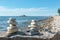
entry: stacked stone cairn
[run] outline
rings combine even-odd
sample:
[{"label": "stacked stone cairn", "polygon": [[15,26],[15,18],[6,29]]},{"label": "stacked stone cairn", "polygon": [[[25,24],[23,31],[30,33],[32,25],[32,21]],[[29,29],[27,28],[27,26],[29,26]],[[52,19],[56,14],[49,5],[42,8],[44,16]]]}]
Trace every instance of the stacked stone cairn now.
[{"label": "stacked stone cairn", "polygon": [[8,22],[9,26],[8,28],[7,26],[7,34],[10,35],[18,32],[18,24],[17,26],[18,22],[17,24],[16,19],[12,18],[9,18]]},{"label": "stacked stone cairn", "polygon": [[39,32],[39,28],[37,22],[34,20],[32,20],[30,25],[28,26],[29,30],[30,31],[26,31],[30,33],[27,35],[39,35],[40,33]]}]

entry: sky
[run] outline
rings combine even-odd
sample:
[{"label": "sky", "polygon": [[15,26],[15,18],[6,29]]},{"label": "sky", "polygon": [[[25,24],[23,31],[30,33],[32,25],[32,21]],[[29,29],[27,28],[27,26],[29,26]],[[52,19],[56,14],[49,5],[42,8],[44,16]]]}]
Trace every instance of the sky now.
[{"label": "sky", "polygon": [[54,16],[59,14],[57,12],[58,8],[60,8],[60,0],[0,0],[0,16],[18,16],[22,15],[33,16]]}]

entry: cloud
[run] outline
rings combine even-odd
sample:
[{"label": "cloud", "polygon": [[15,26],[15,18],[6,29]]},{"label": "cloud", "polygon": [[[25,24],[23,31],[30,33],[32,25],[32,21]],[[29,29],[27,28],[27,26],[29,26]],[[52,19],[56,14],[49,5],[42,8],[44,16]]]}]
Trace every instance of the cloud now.
[{"label": "cloud", "polygon": [[3,16],[16,16],[24,14],[31,16],[45,16],[52,15],[56,15],[57,13],[55,9],[43,8],[8,8],[1,6],[0,7],[0,15]]}]

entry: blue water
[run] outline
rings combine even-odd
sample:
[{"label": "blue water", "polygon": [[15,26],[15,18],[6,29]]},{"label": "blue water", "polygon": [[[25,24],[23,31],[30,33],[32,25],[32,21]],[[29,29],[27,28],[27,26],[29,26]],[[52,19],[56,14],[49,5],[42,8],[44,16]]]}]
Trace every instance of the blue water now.
[{"label": "blue water", "polygon": [[16,18],[17,23],[18,21],[19,28],[29,27],[27,26],[31,23],[28,23],[32,20],[43,20],[48,18],[48,16],[28,16],[24,17],[16,16],[0,16],[0,31],[6,31],[9,24],[6,22],[8,21],[10,17],[15,18]]}]

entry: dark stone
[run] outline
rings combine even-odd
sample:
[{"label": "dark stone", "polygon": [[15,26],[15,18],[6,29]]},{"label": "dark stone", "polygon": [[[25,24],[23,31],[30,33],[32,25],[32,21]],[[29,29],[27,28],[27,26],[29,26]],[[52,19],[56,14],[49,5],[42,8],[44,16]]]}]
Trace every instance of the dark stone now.
[{"label": "dark stone", "polygon": [[40,35],[44,35],[43,34],[37,31],[32,30],[28,30],[28,32],[27,30],[25,34],[28,35],[32,36],[37,35],[42,36]]},{"label": "dark stone", "polygon": [[19,32],[16,34],[23,35],[27,35],[23,32]]},{"label": "dark stone", "polygon": [[40,35],[40,36],[42,35],[38,32],[31,32],[32,37],[34,35]]}]

